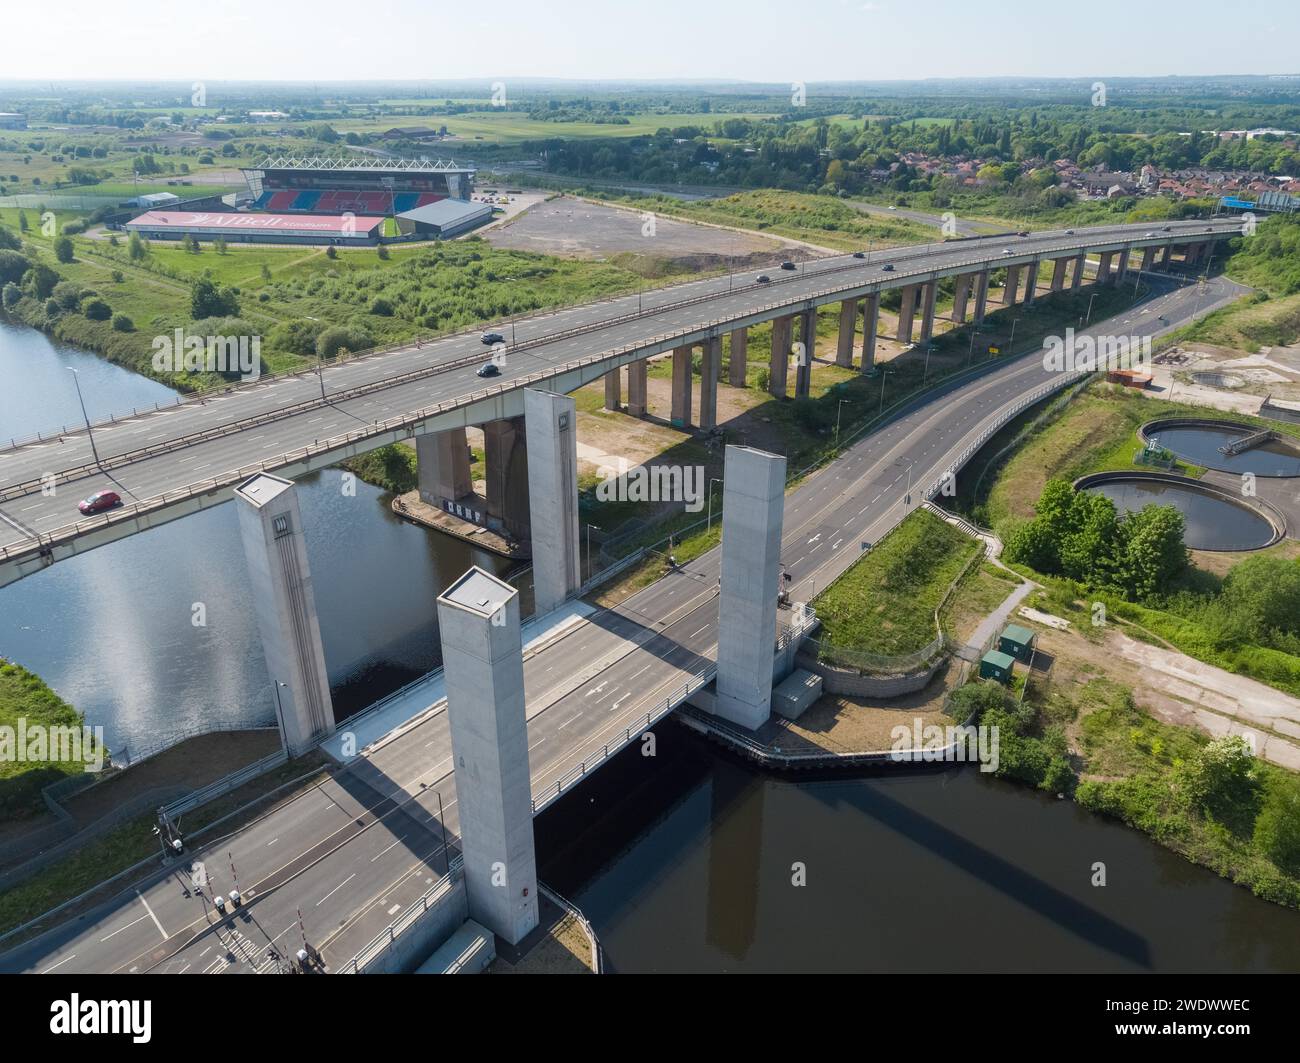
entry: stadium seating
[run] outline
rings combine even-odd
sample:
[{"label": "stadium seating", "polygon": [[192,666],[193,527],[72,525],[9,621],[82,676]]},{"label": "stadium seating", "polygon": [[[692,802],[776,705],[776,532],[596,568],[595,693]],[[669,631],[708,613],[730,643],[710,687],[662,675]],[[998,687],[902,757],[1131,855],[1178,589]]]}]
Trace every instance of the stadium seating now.
[{"label": "stadium seating", "polygon": [[307,212],[335,215],[346,213],[383,216],[393,212],[398,214],[436,202],[447,197],[434,193],[399,192],[394,195],[386,191],[364,190],[333,190],[265,189],[252,205],[253,209],[277,212]]}]

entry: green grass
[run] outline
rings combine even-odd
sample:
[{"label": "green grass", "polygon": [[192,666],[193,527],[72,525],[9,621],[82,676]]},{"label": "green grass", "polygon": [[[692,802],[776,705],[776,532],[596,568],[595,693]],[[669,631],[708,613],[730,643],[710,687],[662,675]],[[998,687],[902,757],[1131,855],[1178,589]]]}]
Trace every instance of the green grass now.
[{"label": "green grass", "polygon": [[843,648],[850,648],[881,655],[901,655],[920,650],[936,638],[934,612],[951,584],[983,549],[983,545],[927,511],[917,510],[833,583],[814,603],[822,626],[821,641]]},{"label": "green grass", "polygon": [[[19,665],[0,658],[0,726],[17,730],[23,720],[28,727],[81,727],[83,717],[49,688],[41,678]],[[47,760],[33,763],[18,759],[21,750],[16,749],[0,759],[0,812],[7,818],[21,818],[37,814],[46,809],[40,791],[45,786],[85,770],[83,761],[65,762]]]}]

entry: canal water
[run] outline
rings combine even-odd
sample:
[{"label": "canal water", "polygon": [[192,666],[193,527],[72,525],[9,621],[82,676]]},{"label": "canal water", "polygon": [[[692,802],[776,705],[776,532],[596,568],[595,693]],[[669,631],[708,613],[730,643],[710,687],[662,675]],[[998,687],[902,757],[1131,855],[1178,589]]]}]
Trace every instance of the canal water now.
[{"label": "canal water", "polygon": [[1172,505],[1183,514],[1185,521],[1184,542],[1189,548],[1214,551],[1255,549],[1271,542],[1275,534],[1270,522],[1247,506],[1213,493],[1167,482],[1117,478],[1097,483],[1087,488],[1111,499],[1120,513],[1139,511],[1147,505]]},{"label": "canal water", "polygon": [[[1295,971],[1300,969],[1300,914],[1266,902],[1151,842],[1146,836],[1048,795],[982,775],[973,767],[881,773],[864,778],[765,775],[674,724],[657,728],[657,755],[648,759],[635,746],[537,819],[539,869],[543,879],[579,906],[598,932],[611,968],[623,972],[736,972]],[[1097,863],[1105,865],[1105,886],[1092,885]],[[792,884],[797,863],[805,869],[806,885]]]},{"label": "canal water", "polygon": [[[250,590],[233,501],[70,559],[0,590],[0,653],[37,672],[92,725],[103,725],[109,749],[141,748],[213,723],[242,726],[275,724],[273,697],[251,608]],[[504,576],[510,564],[494,555],[395,518],[382,491],[356,480],[354,495],[344,493],[342,471],[330,469],[300,479],[299,493],[327,664],[338,718],[349,715],[437,665],[436,594],[473,563]],[[70,367],[77,369],[91,421],[174,398],[172,390],[88,353],[54,343],[37,331],[0,324],[0,437],[7,440],[82,420]],[[204,607],[206,627],[192,624],[196,602]]]}]

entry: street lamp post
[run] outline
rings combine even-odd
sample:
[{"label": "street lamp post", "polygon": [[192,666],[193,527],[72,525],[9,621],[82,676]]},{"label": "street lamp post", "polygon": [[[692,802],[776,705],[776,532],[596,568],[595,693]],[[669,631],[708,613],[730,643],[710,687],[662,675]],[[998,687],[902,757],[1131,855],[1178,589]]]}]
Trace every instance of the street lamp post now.
[{"label": "street lamp post", "polygon": [[1008,342],[1008,349],[1010,350],[1014,343],[1015,328],[1018,322],[1019,318],[1013,318],[1011,330]]},{"label": "street lamp post", "polygon": [[1090,296],[1087,311],[1085,323],[1086,324],[1090,323],[1093,304],[1096,297],[1096,292],[1093,292]]},{"label": "street lamp post", "polygon": [[87,428],[88,436],[96,465],[100,465],[100,460],[98,456],[93,437],[93,433],[84,402],[79,383],[79,374],[78,370],[72,367],[64,367],[74,374],[74,382],[83,416]]},{"label": "street lamp post", "polygon": [[837,415],[835,433],[835,446],[838,450],[841,424],[842,406],[854,400],[839,399],[837,406]]},{"label": "street lamp post", "polygon": [[722,477],[711,477],[709,481],[708,492],[708,512],[706,528],[706,534],[711,531],[712,509],[712,498],[713,500],[712,487],[713,483],[722,481]]},{"label": "street lamp post", "polygon": [[885,386],[886,378],[890,371],[888,367],[881,366],[881,376],[882,384],[880,398],[880,403],[878,413],[878,417],[883,411],[883,403],[885,391]]},{"label": "street lamp post", "polygon": [[592,563],[590,532],[594,526],[598,531],[603,529],[588,522],[586,526],[587,564],[588,573],[587,576],[589,582],[593,574]]}]

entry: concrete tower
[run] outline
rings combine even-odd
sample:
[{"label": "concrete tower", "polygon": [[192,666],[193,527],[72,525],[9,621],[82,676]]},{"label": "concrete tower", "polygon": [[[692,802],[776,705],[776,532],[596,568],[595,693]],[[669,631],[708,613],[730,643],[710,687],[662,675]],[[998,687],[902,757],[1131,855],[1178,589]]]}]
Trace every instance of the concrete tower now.
[{"label": "concrete tower", "polygon": [[571,397],[527,388],[524,392],[525,419],[528,453],[528,491],[534,579],[535,615],[540,616],[556,608],[581,585],[579,549],[576,430],[576,403]]},{"label": "concrete tower", "polygon": [[770,716],[786,461],[784,457],[745,447],[728,446],[725,451],[720,608],[716,714],[752,730],[762,725]]},{"label": "concrete tower", "polygon": [[514,945],[538,924],[538,895],[534,845],[518,595],[514,588],[474,566],[450,586],[437,601],[469,916]]},{"label": "concrete tower", "polygon": [[249,569],[254,611],[270,679],[273,683],[283,743],[292,756],[303,752],[334,731],[333,709],[296,490],[294,482],[264,473],[250,478],[235,489],[241,536]]}]

